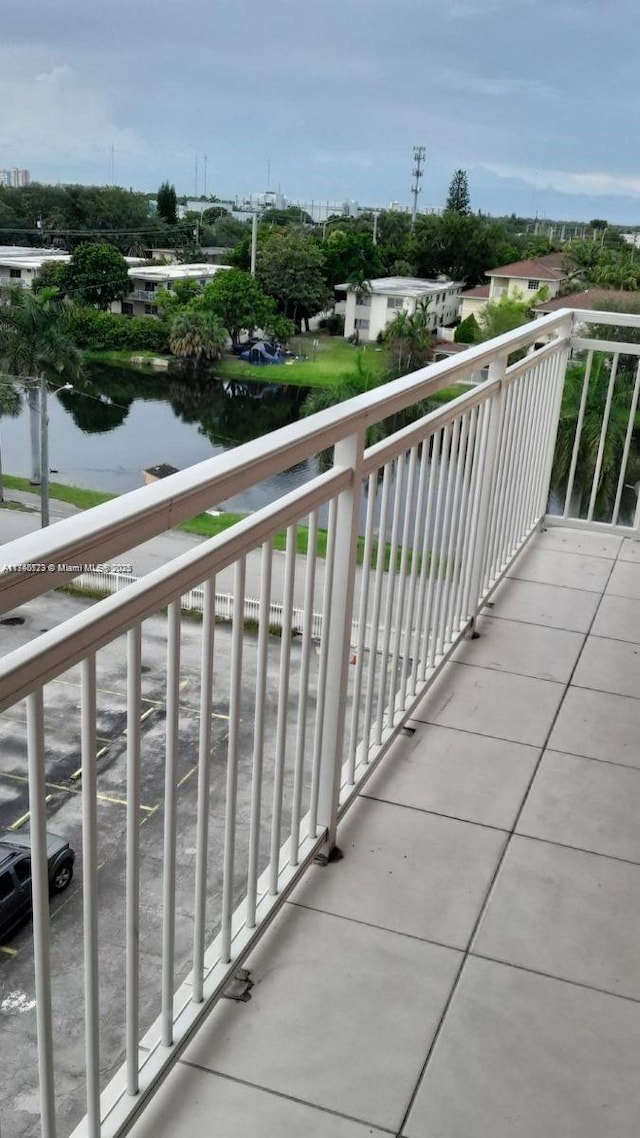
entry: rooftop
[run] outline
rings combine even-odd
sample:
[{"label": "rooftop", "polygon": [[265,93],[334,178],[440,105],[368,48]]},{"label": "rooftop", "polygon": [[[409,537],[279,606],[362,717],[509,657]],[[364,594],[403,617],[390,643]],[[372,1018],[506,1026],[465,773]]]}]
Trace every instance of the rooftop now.
[{"label": "rooftop", "polygon": [[[392,277],[372,279],[368,283],[370,292],[374,294],[407,296],[418,297],[450,289],[462,287],[461,283],[449,280],[440,281],[415,278]],[[355,291],[354,286],[348,282],[334,286],[339,291]]]},{"label": "rooftop", "polygon": [[215,265],[208,263],[198,263],[145,266],[135,269],[129,269],[129,276],[133,278],[142,278],[146,280],[158,282],[192,279],[196,279],[215,276],[217,272],[231,268],[231,266],[221,265]]},{"label": "rooftop", "polygon": [[461,299],[476,298],[488,299],[490,295],[490,284],[478,285],[461,293]]},{"label": "rooftop", "polygon": [[535,306],[534,311],[540,314],[544,314],[564,308],[587,309],[597,308],[604,300],[610,307],[617,304],[628,305],[630,301],[638,302],[638,291],[617,290],[598,288],[591,288],[585,290],[573,292],[544,301]]},{"label": "rooftop", "polygon": [[565,266],[565,255],[561,253],[554,253],[537,258],[515,262],[489,270],[486,275],[490,277],[494,276],[546,280],[552,281],[564,279],[569,275]]}]

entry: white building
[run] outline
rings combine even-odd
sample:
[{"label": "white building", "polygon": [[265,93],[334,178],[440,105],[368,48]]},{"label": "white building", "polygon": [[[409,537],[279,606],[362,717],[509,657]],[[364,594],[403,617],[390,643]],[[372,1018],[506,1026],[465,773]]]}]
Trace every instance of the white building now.
[{"label": "white building", "polygon": [[457,282],[398,277],[389,277],[370,280],[366,291],[358,291],[347,283],[336,286],[336,291],[346,291],[346,300],[336,305],[336,311],[346,317],[344,334],[347,338],[357,333],[362,342],[374,342],[401,310],[413,315],[420,302],[427,300],[429,304],[429,327],[432,332],[454,323],[458,315],[462,284]]},{"label": "white building", "polygon": [[0,246],[0,297],[5,293],[7,289],[16,287],[31,288],[33,282],[40,274],[43,265],[52,263],[59,264],[66,264],[71,260],[70,254],[65,251],[46,249],[36,249],[32,247],[8,246]]},{"label": "white building", "polygon": [[121,302],[115,302],[111,309],[129,315],[156,315],[157,292],[171,288],[178,281],[195,280],[204,287],[218,272],[228,270],[231,266],[201,263],[135,267],[130,268],[131,290],[128,296]]}]

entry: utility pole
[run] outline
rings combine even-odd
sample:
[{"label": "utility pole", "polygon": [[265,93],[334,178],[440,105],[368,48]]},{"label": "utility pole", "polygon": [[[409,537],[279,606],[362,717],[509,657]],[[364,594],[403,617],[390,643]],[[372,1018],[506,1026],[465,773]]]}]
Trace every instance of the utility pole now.
[{"label": "utility pole", "polygon": [[420,181],[423,175],[422,165],[426,156],[426,148],[423,146],[418,146],[413,148],[414,167],[412,171],[412,175],[414,180],[411,189],[413,196],[412,223],[411,224],[412,230],[415,226],[417,213],[417,208],[418,196],[421,191]]},{"label": "utility pole", "polygon": [[195,180],[194,184],[195,188],[194,197],[197,198],[198,196],[198,157],[196,153],[195,162]]},{"label": "utility pole", "polygon": [[255,277],[256,273],[257,236],[258,232],[258,216],[257,211],[253,213],[252,224],[251,260],[251,269],[250,269],[252,277]]},{"label": "utility pole", "polygon": [[207,166],[208,158],[206,152],[204,155],[204,186],[203,191],[205,198],[207,195]]}]

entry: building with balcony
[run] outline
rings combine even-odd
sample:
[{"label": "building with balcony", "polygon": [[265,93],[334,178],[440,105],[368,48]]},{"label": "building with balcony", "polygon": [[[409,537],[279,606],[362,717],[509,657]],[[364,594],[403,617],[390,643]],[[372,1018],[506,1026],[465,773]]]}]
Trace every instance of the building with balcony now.
[{"label": "building with balcony", "polygon": [[165,289],[171,290],[172,286],[179,281],[194,280],[203,286],[215,276],[217,272],[227,270],[230,266],[205,263],[192,263],[190,264],[168,264],[160,266],[154,265],[130,268],[131,290],[129,294],[123,301],[112,304],[112,310],[135,316],[156,315],[156,296],[158,291]]},{"label": "building with balcony", "polygon": [[547,291],[549,300],[559,295],[569,278],[565,255],[561,253],[553,253],[537,258],[516,262],[487,271],[488,284],[476,286],[462,292],[460,314],[462,321],[470,315],[477,316],[489,301],[494,301],[506,296],[518,299],[532,298],[543,286]]},{"label": "building with balcony", "polygon": [[[636,1054],[640,1031],[638,940],[640,759],[640,510],[637,497],[639,344],[605,337],[607,326],[639,328],[640,315],[563,310],[91,510],[20,538],[1,549],[0,819],[32,834],[33,924],[3,957],[1,1133],[49,1138],[172,1138],[209,1136],[461,1138],[632,1138],[640,1115]],[[134,574],[113,568],[194,515],[301,462],[308,481],[212,537]],[[73,889],[49,907],[46,828],[70,837],[77,854]],[[415,417],[416,404],[487,367],[487,381],[426,415]],[[560,414],[568,359],[583,372],[573,418]],[[51,590],[72,580],[114,591],[102,600],[75,598]],[[584,339],[583,324],[598,324],[602,340]],[[332,447],[330,467],[315,460]]]},{"label": "building with balcony", "polygon": [[390,277],[370,280],[364,289],[356,289],[348,283],[338,284],[335,291],[346,293],[346,300],[336,305],[336,311],[344,315],[345,321],[344,334],[347,338],[356,334],[361,342],[375,342],[377,338],[402,310],[411,316],[421,302],[428,301],[429,328],[433,333],[454,323],[458,315],[461,283],[447,281],[434,281],[410,278]]}]

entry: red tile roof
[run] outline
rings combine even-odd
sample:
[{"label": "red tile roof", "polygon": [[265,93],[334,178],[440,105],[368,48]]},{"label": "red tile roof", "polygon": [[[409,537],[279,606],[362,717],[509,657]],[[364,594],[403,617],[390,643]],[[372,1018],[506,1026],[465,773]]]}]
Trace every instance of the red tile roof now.
[{"label": "red tile roof", "polygon": [[490,294],[490,284],[485,285],[478,285],[461,293],[461,299],[472,298],[477,298],[488,299]]},{"label": "red tile roof", "polygon": [[486,275],[490,277],[498,276],[522,279],[545,280],[559,280],[567,277],[568,273],[564,265],[565,255],[561,253],[553,253],[534,259],[530,259],[509,264],[487,271]]},{"label": "red tile roof", "polygon": [[617,301],[626,302],[633,299],[637,301],[640,308],[640,292],[636,291],[614,290],[599,288],[592,288],[556,297],[540,303],[534,307],[534,311],[540,314],[544,314],[564,308],[592,309],[598,307],[602,301],[613,302]]}]

